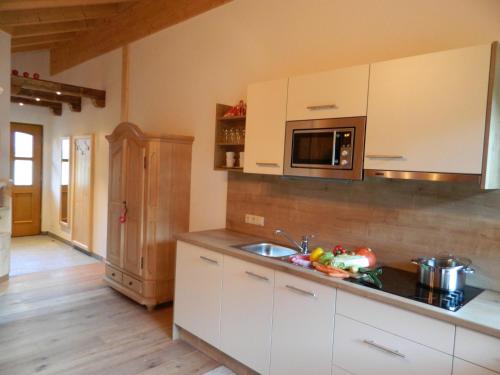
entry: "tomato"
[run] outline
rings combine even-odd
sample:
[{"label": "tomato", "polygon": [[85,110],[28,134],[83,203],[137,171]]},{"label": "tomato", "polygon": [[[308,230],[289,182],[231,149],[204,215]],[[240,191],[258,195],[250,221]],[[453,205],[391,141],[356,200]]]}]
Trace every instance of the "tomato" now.
[{"label": "tomato", "polygon": [[355,250],[356,255],[358,255],[363,256],[367,258],[369,262],[369,267],[373,267],[376,265],[377,261],[375,253],[369,248],[363,247],[364,248],[359,248]]}]

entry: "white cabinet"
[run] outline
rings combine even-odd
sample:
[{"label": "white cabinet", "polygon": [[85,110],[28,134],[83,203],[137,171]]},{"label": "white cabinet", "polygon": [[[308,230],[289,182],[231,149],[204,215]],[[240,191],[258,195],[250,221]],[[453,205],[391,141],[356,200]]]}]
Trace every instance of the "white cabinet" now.
[{"label": "white cabinet", "polygon": [[453,361],[453,375],[497,375],[498,373],[486,369],[455,357]]},{"label": "white cabinet", "polygon": [[369,65],[357,66],[301,76],[293,77],[289,79],[287,114],[287,121],[347,117],[366,116],[367,110],[367,102],[369,75]]},{"label": "white cabinet", "polygon": [[364,169],[476,174],[481,174],[487,103],[491,49],[490,44],[446,51],[388,61],[372,64],[370,70],[370,88],[368,100],[368,112]]},{"label": "white cabinet", "polygon": [[194,245],[178,241],[177,246],[176,273],[174,315],[174,322],[178,325],[212,345],[218,348],[220,340],[220,318],[222,287],[223,267],[223,255]]},{"label": "white cabinet", "polygon": [[224,260],[222,305],[221,320],[221,350],[261,374],[269,374],[273,302],[274,282],[274,270],[236,259],[225,255]]},{"label": "white cabinet", "polygon": [[457,327],[456,331],[455,346],[455,351],[454,355],[459,358],[486,368],[500,373],[500,339],[477,332],[463,328]]},{"label": "white cabinet", "polygon": [[247,109],[245,144],[244,173],[253,173],[283,175],[283,167],[286,117],[287,94],[288,79],[270,81],[252,84],[248,87],[247,96]]},{"label": "white cabinet", "polygon": [[276,375],[331,374],[332,364],[332,352],[336,289],[276,271],[275,276],[274,310],[273,321],[271,359],[271,374]]},{"label": "white cabinet", "polygon": [[335,320],[335,330],[333,363],[337,366],[356,375],[399,375],[403,374],[416,375],[439,375],[452,374],[452,356],[443,353],[414,342],[337,314]]}]

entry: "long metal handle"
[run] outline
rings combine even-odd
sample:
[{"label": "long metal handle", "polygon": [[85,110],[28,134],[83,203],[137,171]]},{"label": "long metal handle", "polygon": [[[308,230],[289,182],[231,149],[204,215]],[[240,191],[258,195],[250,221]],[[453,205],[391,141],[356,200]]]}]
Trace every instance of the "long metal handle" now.
[{"label": "long metal handle", "polygon": [[313,297],[316,297],[316,295],[314,292],[301,289],[291,285],[286,285],[286,289],[287,288],[295,292],[306,295]]},{"label": "long metal handle", "polygon": [[273,167],[279,167],[280,165],[279,163],[267,162],[256,162],[256,165],[260,166]]},{"label": "long metal handle", "polygon": [[217,264],[219,264],[218,261],[215,260],[204,256],[200,256],[200,259],[207,261],[211,263],[219,265]]},{"label": "long metal handle", "polygon": [[267,277],[259,275],[250,271],[245,271],[246,274],[250,276],[261,280],[268,281],[270,280]]},{"label": "long metal handle", "polygon": [[402,159],[405,157],[401,155],[377,155],[369,154],[371,155],[366,155],[367,158],[376,159]]},{"label": "long metal handle", "polygon": [[336,104],[326,104],[324,105],[317,105],[307,106],[306,108],[309,110],[319,110],[334,109],[338,108]]},{"label": "long metal handle", "polygon": [[393,355],[403,358],[406,358],[406,356],[397,350],[393,349],[387,347],[376,343],[375,341],[366,339],[362,341],[371,346],[386,352]]}]

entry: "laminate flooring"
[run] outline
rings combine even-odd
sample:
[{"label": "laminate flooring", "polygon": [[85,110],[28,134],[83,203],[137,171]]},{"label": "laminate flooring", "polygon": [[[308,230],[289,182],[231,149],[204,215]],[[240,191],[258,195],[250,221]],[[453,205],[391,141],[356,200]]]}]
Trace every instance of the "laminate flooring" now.
[{"label": "laminate flooring", "polygon": [[152,313],[106,286],[102,281],[104,266],[101,262],[90,264],[16,276],[0,284],[0,375],[62,374],[69,375],[136,375],[166,375],[203,374],[219,367],[218,363],[185,343],[171,340],[172,318],[172,306],[157,307]]}]

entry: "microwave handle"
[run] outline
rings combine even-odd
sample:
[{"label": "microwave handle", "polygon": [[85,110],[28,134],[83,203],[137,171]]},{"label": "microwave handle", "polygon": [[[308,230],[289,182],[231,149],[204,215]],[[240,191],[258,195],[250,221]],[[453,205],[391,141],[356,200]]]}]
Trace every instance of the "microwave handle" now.
[{"label": "microwave handle", "polygon": [[335,155],[337,143],[337,130],[333,131],[333,144],[332,157],[332,161],[331,165],[333,166],[337,165],[335,163]]}]

